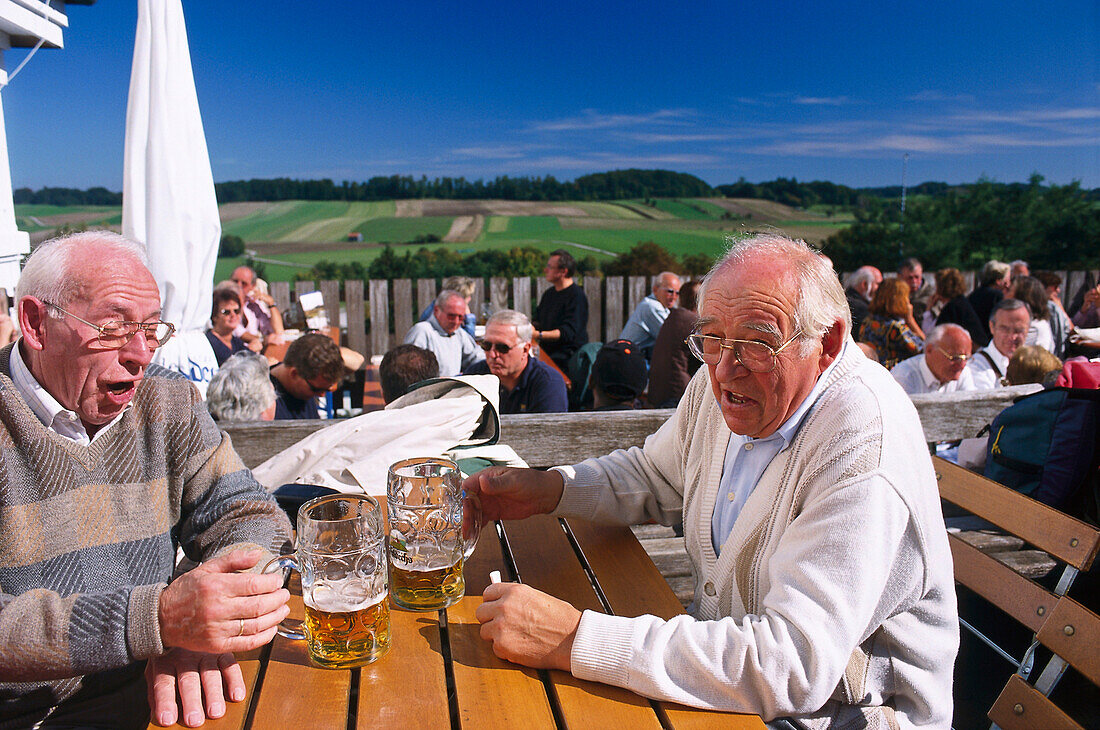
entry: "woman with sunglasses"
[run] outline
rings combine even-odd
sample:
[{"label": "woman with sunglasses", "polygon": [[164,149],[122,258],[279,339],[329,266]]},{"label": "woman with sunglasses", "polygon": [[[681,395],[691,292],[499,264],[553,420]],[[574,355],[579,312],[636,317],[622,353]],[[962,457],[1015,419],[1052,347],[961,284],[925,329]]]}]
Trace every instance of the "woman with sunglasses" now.
[{"label": "woman with sunglasses", "polygon": [[232,333],[240,325],[242,308],[240,292],[232,282],[222,282],[215,287],[213,294],[213,302],[210,328],[205,332],[220,367],[232,354],[249,349],[244,340]]}]

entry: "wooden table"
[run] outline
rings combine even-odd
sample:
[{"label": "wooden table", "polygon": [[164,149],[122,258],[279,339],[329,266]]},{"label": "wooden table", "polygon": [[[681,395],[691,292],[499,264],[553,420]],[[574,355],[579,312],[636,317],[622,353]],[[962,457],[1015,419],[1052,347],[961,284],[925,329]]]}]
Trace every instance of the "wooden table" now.
[{"label": "wooden table", "polygon": [[[600,728],[659,729],[724,728],[761,730],[764,726],[759,717],[698,710],[647,699],[623,689],[576,679],[564,672],[531,670],[497,658],[481,636],[474,613],[492,570],[500,570],[505,579],[517,580],[569,601],[577,607],[630,616],[652,614],[668,618],[683,612],[680,604],[629,529],[544,517],[487,526],[475,553],[466,564],[467,596],[459,603],[441,612],[412,612],[391,608],[392,644],[388,654],[374,664],[355,670],[323,670],[311,666],[304,643],[277,638],[268,646],[240,656],[249,694],[247,701],[229,704],[226,717],[206,722],[209,729],[302,727],[323,728],[523,728]],[[292,597],[292,617],[302,618],[301,597]]]}]

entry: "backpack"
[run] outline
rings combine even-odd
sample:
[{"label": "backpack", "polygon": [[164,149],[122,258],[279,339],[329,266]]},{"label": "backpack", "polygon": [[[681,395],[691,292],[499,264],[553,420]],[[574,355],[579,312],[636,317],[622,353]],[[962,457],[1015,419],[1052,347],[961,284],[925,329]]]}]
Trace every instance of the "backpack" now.
[{"label": "backpack", "polygon": [[1100,390],[1056,387],[1020,397],[994,419],[990,427],[985,476],[1073,516],[1098,524],[1100,501],[1100,453],[1097,439],[1100,432]]}]

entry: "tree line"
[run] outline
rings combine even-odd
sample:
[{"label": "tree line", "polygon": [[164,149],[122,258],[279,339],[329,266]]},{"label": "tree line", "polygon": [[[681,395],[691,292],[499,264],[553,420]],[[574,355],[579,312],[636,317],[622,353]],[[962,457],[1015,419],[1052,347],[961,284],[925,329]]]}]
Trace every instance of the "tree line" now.
[{"label": "tree line", "polygon": [[[800,182],[794,177],[752,184],[741,177],[737,182],[713,187],[694,175],[664,170],[627,169],[584,175],[572,181],[560,181],[552,176],[512,177],[506,175],[487,180],[469,180],[463,177],[375,176],[366,181],[303,180],[284,178],[229,181],[214,185],[220,203],[254,201],[308,200],[371,201],[426,198],[447,199],[497,199],[535,201],[610,200],[641,198],[737,197],[770,200],[801,209],[820,205],[846,209],[873,209],[878,201],[900,199],[901,186],[855,188],[827,181]],[[24,187],[13,191],[15,204],[84,205],[121,205],[122,195],[100,187],[85,189],[46,187],[36,191]],[[1029,190],[1033,183],[996,183],[982,179],[976,183],[955,185],[930,180],[907,188],[913,199],[964,196],[977,185],[1009,193]],[[1100,188],[1080,191],[1088,201],[1100,202]]]},{"label": "tree line", "polygon": [[1078,183],[1043,186],[1043,177],[1035,173],[1026,184],[1005,185],[983,179],[972,185],[949,188],[941,196],[915,197],[908,202],[903,219],[899,204],[876,198],[855,210],[856,223],[826,239],[823,249],[838,269],[850,271],[862,265],[872,265],[892,271],[902,257],[919,257],[928,269],[954,267],[964,270],[978,269],[988,260],[1026,259],[1033,269],[1076,270],[1100,267],[1100,207],[1095,192],[1082,189]]}]

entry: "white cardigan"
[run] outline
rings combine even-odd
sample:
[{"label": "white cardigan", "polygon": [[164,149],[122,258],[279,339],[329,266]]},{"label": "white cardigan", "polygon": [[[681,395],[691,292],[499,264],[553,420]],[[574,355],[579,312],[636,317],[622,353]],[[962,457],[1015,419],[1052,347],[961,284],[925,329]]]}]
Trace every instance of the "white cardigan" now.
[{"label": "white cardigan", "polygon": [[651,616],[629,618],[584,611],[572,652],[571,669],[575,676],[622,686],[648,696],[708,708],[757,713],[766,719],[795,715],[815,728],[841,724],[862,714],[870,727],[949,727],[952,713],[952,667],[958,647],[958,620],[951,560],[933,470],[915,407],[888,372],[849,343],[825,389],[788,448],[772,460],[746,504],[718,558],[711,545],[711,521],[730,432],[711,393],[705,367],[696,375],[673,417],[640,447],[560,468],[567,484],[556,514],[631,524],[654,518],[668,524],[683,510],[686,547],[697,580],[692,614],[667,621]]}]

